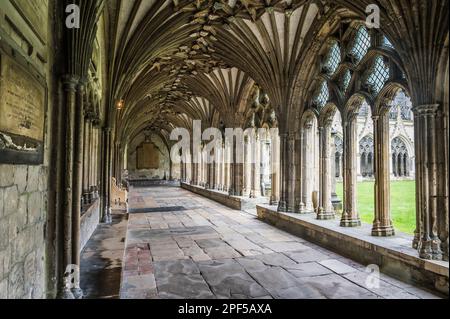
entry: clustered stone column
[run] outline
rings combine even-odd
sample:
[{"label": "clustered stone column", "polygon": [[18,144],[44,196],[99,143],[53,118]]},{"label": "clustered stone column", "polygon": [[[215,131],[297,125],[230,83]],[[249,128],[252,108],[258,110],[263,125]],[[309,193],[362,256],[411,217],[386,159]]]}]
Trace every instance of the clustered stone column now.
[{"label": "clustered stone column", "polygon": [[[439,105],[433,104],[431,105],[421,105],[414,108],[415,127],[416,135],[416,170],[417,216],[417,226],[413,246],[418,249],[421,258],[438,260],[443,259],[441,237],[444,241],[444,248],[448,257],[448,230],[438,224],[438,190],[437,161],[437,139],[436,122],[438,114]],[[441,223],[448,223],[448,219],[445,221],[441,219]]]},{"label": "clustered stone column", "polygon": [[313,158],[312,160],[313,152],[313,142],[313,121],[308,121],[304,126],[302,134],[302,141],[304,146],[302,156],[302,169],[303,173],[302,180],[302,185],[301,192],[302,202],[300,205],[300,213],[309,213],[313,212],[312,195],[312,186]]},{"label": "clustered stone column", "polygon": [[270,204],[276,206],[279,204],[279,167],[280,155],[279,150],[280,146],[279,141],[279,136],[272,136],[271,155],[271,193]]},{"label": "clustered stone column", "polygon": [[260,137],[257,130],[254,136],[253,142],[251,146],[252,148],[251,173],[251,177],[252,185],[250,193],[250,198],[256,198],[261,196],[261,178],[260,180],[261,174],[260,170],[261,162],[261,142]]},{"label": "clustered stone column", "polygon": [[382,114],[373,116],[374,137],[375,159],[375,212],[375,218],[372,230],[372,236],[392,236],[396,234],[392,223],[390,211],[390,174],[389,165],[390,161],[389,124],[389,112],[383,112]]},{"label": "clustered stone column", "polygon": [[320,152],[320,180],[319,193],[320,197],[319,204],[319,208],[317,214],[317,219],[321,220],[325,220],[334,219],[335,215],[333,207],[331,201],[331,164],[330,160],[331,136],[331,129],[332,121],[327,120],[319,130],[319,136],[320,142],[319,146]]},{"label": "clustered stone column", "polygon": [[361,226],[361,221],[357,209],[357,197],[356,192],[357,188],[357,125],[356,121],[357,113],[354,112],[347,115],[343,121],[344,139],[344,208],[341,221],[341,227],[352,227]]}]

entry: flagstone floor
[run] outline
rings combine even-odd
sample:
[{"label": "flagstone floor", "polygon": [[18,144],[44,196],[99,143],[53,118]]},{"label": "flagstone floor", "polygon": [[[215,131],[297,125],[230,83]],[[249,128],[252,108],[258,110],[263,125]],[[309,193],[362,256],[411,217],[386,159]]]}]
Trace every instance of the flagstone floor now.
[{"label": "flagstone floor", "polygon": [[142,189],[132,189],[129,194],[129,215],[120,294],[120,298],[154,299],[236,298],[329,299],[353,299],[392,298],[397,299],[438,298],[431,293],[381,274],[378,287],[366,271],[366,267],[260,221],[254,215],[230,209],[217,203],[176,187],[161,186]]}]

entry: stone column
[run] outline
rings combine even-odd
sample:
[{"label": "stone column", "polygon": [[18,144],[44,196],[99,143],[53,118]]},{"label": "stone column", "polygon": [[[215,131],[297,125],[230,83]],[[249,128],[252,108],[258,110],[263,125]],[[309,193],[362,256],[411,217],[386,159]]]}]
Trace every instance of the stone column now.
[{"label": "stone column", "polygon": [[103,182],[103,196],[105,204],[104,203],[103,222],[106,223],[112,223],[111,208],[111,187],[112,165],[112,147],[111,128],[106,127],[103,129],[104,141],[104,154],[105,158],[103,162],[104,167]]},{"label": "stone column", "polygon": [[321,220],[325,220],[334,219],[335,215],[331,200],[331,163],[330,159],[331,147],[331,129],[332,121],[326,121],[323,126],[319,128],[319,143],[320,161],[319,166],[320,174],[319,197],[320,195],[319,204],[319,209],[317,213],[317,219]]},{"label": "stone column", "polygon": [[251,191],[252,185],[251,187],[251,183],[252,177],[251,179],[252,165],[252,147],[251,142],[249,136],[245,136],[244,160],[244,183],[243,196],[248,197],[250,197]]},{"label": "stone column", "polygon": [[223,191],[227,192],[229,191],[230,183],[230,149],[229,147],[225,142],[224,147],[224,174]]},{"label": "stone column", "polygon": [[73,263],[72,260],[72,236],[73,203],[73,181],[74,177],[73,173],[74,155],[75,150],[73,144],[76,132],[75,130],[76,106],[76,88],[79,79],[73,76],[66,76],[63,81],[65,97],[65,103],[63,112],[65,115],[65,146],[64,187],[63,210],[62,214],[63,222],[63,254],[62,259],[63,263],[62,268],[63,278],[59,292],[59,297],[65,299],[74,299],[75,297],[66,284],[66,277],[71,274],[65,273]]},{"label": "stone column", "polygon": [[442,260],[441,241],[438,235],[437,194],[437,187],[438,179],[437,175],[436,134],[436,118],[439,105],[422,105],[414,108],[414,114],[416,126],[415,131],[417,132],[415,145],[416,159],[416,192],[418,199],[417,215],[418,227],[415,233],[415,237],[413,245],[417,247],[420,258]]},{"label": "stone column", "polygon": [[294,133],[290,133],[288,137],[288,173],[287,190],[286,188],[287,196],[287,212],[295,212],[296,208],[295,201],[296,198],[295,193],[297,190],[295,186],[296,184],[296,151],[295,153],[296,147],[296,138]]},{"label": "stone column", "polygon": [[279,138],[278,134],[273,136],[271,136],[272,140],[271,155],[271,192],[270,205],[274,206],[279,204],[279,155],[280,149]]},{"label": "stone column", "polygon": [[[80,247],[80,232],[81,208],[81,202],[83,190],[82,191],[83,169],[84,115],[84,102],[85,88],[83,84],[79,84],[77,88],[75,113],[74,130],[74,137],[73,144],[74,142],[73,177],[73,190],[72,213],[72,264],[77,265],[79,268],[81,264],[80,259],[81,248]],[[81,299],[83,296],[83,292],[80,287],[79,277],[78,279],[76,276],[72,293],[76,299]]]},{"label": "stone column", "polygon": [[372,235],[385,237],[395,235],[395,231],[392,223],[390,211],[390,153],[389,130],[389,112],[385,112],[382,114],[377,116],[373,116],[374,137],[375,177],[375,218],[372,230]]},{"label": "stone column", "polygon": [[358,145],[357,138],[357,125],[356,121],[357,113],[352,113],[347,115],[345,120],[343,121],[344,139],[344,208],[340,225],[343,227],[354,227],[361,226],[361,221],[357,209],[357,149]]},{"label": "stone column", "polygon": [[260,180],[261,174],[260,170],[261,164],[261,138],[259,135],[258,131],[256,131],[255,136],[252,147],[252,162],[251,166],[252,170],[252,185],[250,193],[250,198],[256,198],[261,196],[261,178]]},{"label": "stone column", "polygon": [[314,159],[313,138],[314,133],[313,130],[313,122],[311,121],[304,125],[302,134],[303,138],[303,144],[302,165],[303,169],[302,194],[302,202],[300,205],[300,213],[310,213],[314,211],[312,200],[312,189],[313,180],[312,176],[314,168],[314,164],[313,163]]},{"label": "stone column", "polygon": [[280,193],[280,198],[278,208],[278,210],[282,212],[286,212],[288,208],[287,205],[287,185],[289,173],[288,172],[288,134],[282,132],[280,135],[280,166],[281,170]]}]

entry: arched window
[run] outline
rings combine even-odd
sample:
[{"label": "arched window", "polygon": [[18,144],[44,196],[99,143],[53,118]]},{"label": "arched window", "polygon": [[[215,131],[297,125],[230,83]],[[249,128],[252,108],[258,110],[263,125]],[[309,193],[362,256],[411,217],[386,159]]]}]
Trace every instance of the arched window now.
[{"label": "arched window", "polygon": [[410,161],[408,151],[405,142],[399,137],[397,137],[392,140],[391,146],[393,171],[394,176],[399,177],[405,177],[409,176],[410,170]]},{"label": "arched window", "polygon": [[390,41],[386,36],[383,36],[383,45],[391,48],[394,48],[393,44]]},{"label": "arched window", "polygon": [[358,116],[359,115],[361,117],[366,117],[371,113],[369,104],[365,101],[364,101],[361,106],[359,110]]},{"label": "arched window", "polygon": [[379,93],[389,78],[389,65],[386,64],[383,56],[379,55],[374,59],[371,71],[367,78],[367,85],[377,94]]},{"label": "arched window", "polygon": [[338,84],[342,92],[343,93],[347,93],[347,91],[349,87],[352,75],[353,74],[349,71],[351,70],[346,70],[341,76]]},{"label": "arched window", "polygon": [[369,178],[373,177],[374,172],[373,169],[373,161],[374,143],[373,138],[369,136],[366,136],[360,140],[360,156],[361,160],[360,167],[360,172],[363,177],[369,177]]},{"label": "arched window", "polygon": [[355,37],[353,46],[350,52],[350,53],[355,59],[358,64],[367,53],[371,45],[371,39],[369,34],[367,30],[364,26],[360,26],[358,29]]},{"label": "arched window", "polygon": [[341,57],[340,48],[337,42],[334,42],[330,49],[325,61],[324,66],[324,70],[327,74],[332,75],[335,73],[338,67],[341,62]]},{"label": "arched window", "polygon": [[318,91],[316,93],[314,100],[314,104],[319,108],[323,108],[326,104],[328,101],[329,97],[329,93],[328,86],[326,82],[327,81],[323,81],[319,87]]}]

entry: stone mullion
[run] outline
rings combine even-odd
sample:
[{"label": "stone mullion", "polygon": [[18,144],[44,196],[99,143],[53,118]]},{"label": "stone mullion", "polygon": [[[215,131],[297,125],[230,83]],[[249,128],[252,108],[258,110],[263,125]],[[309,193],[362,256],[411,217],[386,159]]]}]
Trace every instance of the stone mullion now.
[{"label": "stone mullion", "polygon": [[332,123],[326,123],[323,127],[319,128],[319,136],[320,142],[319,146],[320,154],[320,166],[319,170],[320,180],[319,191],[320,199],[319,210],[317,215],[317,219],[322,220],[334,219],[335,217],[334,211],[332,207],[331,200],[331,164],[330,160],[331,144],[331,127]]},{"label": "stone mullion", "polygon": [[375,216],[372,231],[372,236],[381,236],[385,237],[395,235],[395,231],[392,224],[390,208],[390,172],[389,168],[390,162],[389,126],[389,114],[386,112],[378,116],[373,116],[374,138],[374,151],[375,173]]},{"label": "stone mullion", "polygon": [[343,122],[344,126],[344,209],[340,225],[343,227],[354,227],[362,225],[357,210],[357,196],[356,192],[357,182],[357,139],[356,114],[352,114]]},{"label": "stone mullion", "polygon": [[103,145],[105,159],[103,162],[104,167],[103,182],[103,193],[104,202],[103,223],[109,223],[112,221],[111,214],[111,188],[112,166],[112,147],[111,128],[106,127],[103,129],[104,141],[104,147]]}]

